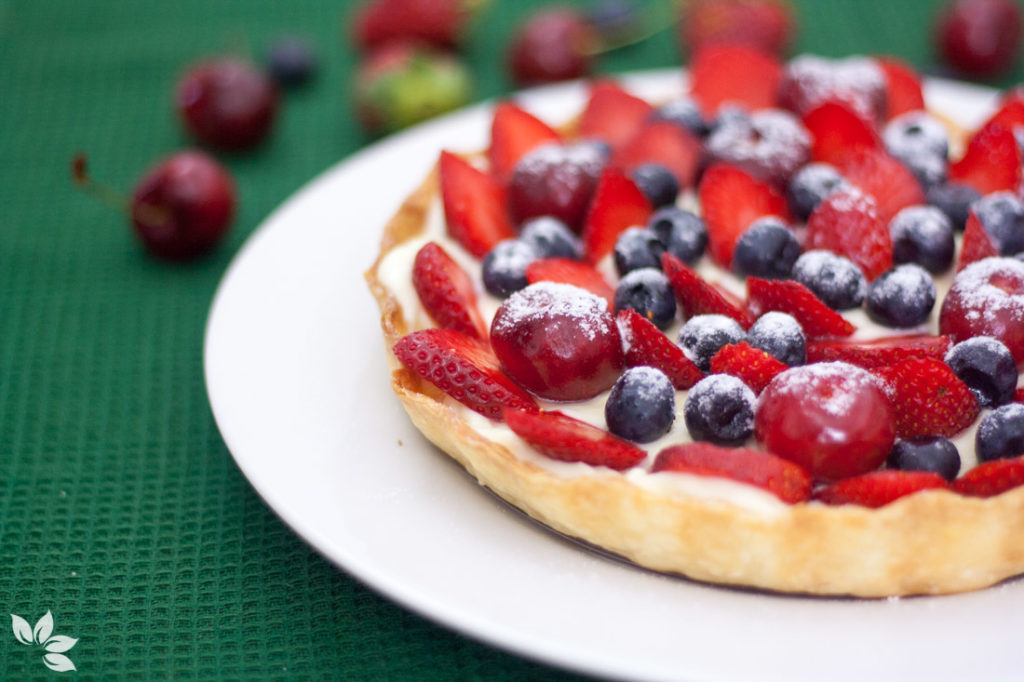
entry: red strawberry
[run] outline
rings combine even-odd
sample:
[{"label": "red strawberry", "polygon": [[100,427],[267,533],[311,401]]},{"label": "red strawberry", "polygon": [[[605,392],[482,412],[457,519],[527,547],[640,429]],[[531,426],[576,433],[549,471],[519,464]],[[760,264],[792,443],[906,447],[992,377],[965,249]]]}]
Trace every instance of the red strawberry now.
[{"label": "red strawberry", "polygon": [[666,252],[662,254],[662,268],[672,287],[676,298],[686,318],[704,314],[722,314],[734,319],[745,329],[750,327],[754,319],[747,310],[745,305],[728,291],[703,279],[692,269],[670,253]]},{"label": "red strawberry", "polygon": [[629,469],[641,463],[646,457],[645,451],[627,441],[620,439],[601,429],[557,411],[545,411],[535,412],[513,409],[505,410],[505,420],[510,429],[541,453],[553,459],[569,462],[580,462],[596,466],[604,466],[617,470]]},{"label": "red strawberry", "polygon": [[809,499],[811,491],[811,477],[803,468],[794,463],[769,453],[745,448],[733,448],[723,447],[704,442],[695,442],[679,445],[670,446],[659,452],[651,469],[652,473],[661,472],[676,472],[702,476],[721,477],[759,487],[773,494],[786,503],[794,504]]},{"label": "red strawberry", "polygon": [[630,227],[645,225],[652,212],[652,208],[648,199],[632,180],[619,168],[609,166],[603,171],[598,183],[582,229],[582,240],[586,262],[595,264],[612,251],[619,234]]},{"label": "red strawberry", "polygon": [[712,257],[726,269],[730,269],[735,244],[752,222],[761,217],[772,215],[786,218],[788,213],[785,199],[770,185],[755,178],[738,168],[717,163],[706,170],[699,185],[698,194],[709,236],[709,250]]},{"label": "red strawberry", "polygon": [[493,420],[501,420],[503,407],[523,410],[536,410],[537,406],[533,398],[501,371],[496,357],[485,343],[454,330],[432,328],[413,332],[402,338],[393,348],[394,355],[412,371],[471,409]]},{"label": "red strawberry", "polygon": [[448,234],[477,258],[483,258],[499,241],[515,237],[515,231],[505,210],[504,193],[495,180],[472,166],[460,157],[443,150],[440,156],[440,182]]},{"label": "red strawberry", "polygon": [[710,360],[711,374],[727,374],[739,378],[756,393],[760,393],[776,375],[787,369],[787,365],[761,349],[753,347],[746,342],[741,342],[737,344],[728,344],[720,349]]},{"label": "red strawberry", "polygon": [[872,508],[882,507],[898,499],[923,490],[936,489],[948,489],[948,484],[942,477],[933,472],[917,471],[884,470],[871,472],[838,481],[816,492],[815,499],[830,505],[852,504]]},{"label": "red strawberry", "polygon": [[808,341],[807,346],[807,363],[842,361],[868,369],[872,369],[897,364],[908,358],[917,357],[926,357],[942,360],[952,344],[948,336],[915,335],[909,336],[886,337],[865,342],[835,341]]},{"label": "red strawberry", "polygon": [[1013,402],[1024,403],[1024,386],[1016,390],[1013,398]]},{"label": "red strawberry", "polygon": [[905,207],[925,203],[925,197],[919,183],[907,167],[883,151],[862,148],[853,151],[841,159],[837,166],[842,174],[849,182],[874,198],[877,204],[879,216],[886,227],[894,215]]},{"label": "red strawberry", "polygon": [[815,107],[803,117],[803,124],[813,137],[812,156],[813,160],[835,165],[853,149],[863,147],[875,149],[881,148],[882,142],[874,126],[852,110],[849,106],[841,102],[828,100]]},{"label": "red strawberry", "polygon": [[924,109],[924,101],[920,76],[913,67],[899,59],[891,57],[876,58],[876,62],[883,72],[886,78],[887,102],[887,121],[906,112]]},{"label": "red strawberry", "polygon": [[990,123],[983,127],[970,138],[963,158],[949,166],[949,180],[970,185],[983,195],[1002,190],[1016,190],[1021,181],[1024,155],[1011,128],[1004,127],[998,123]]},{"label": "red strawberry", "polygon": [[748,307],[755,316],[771,311],[784,312],[794,317],[800,324],[809,340],[825,337],[846,337],[854,333],[855,327],[838,313],[827,306],[804,285],[792,280],[766,280],[754,277],[747,277]]},{"label": "red strawberry", "polygon": [[992,497],[1024,484],[1024,457],[1013,457],[1015,458],[997,459],[982,463],[967,472],[953,482],[952,487],[955,492],[963,495],[975,497]]},{"label": "red strawberry", "polygon": [[420,249],[414,261],[412,273],[412,283],[424,308],[438,326],[455,330],[483,340],[488,338],[487,327],[479,313],[473,284],[467,273],[437,243],[429,242]]},{"label": "red strawberry", "polygon": [[713,115],[724,102],[731,102],[745,106],[751,110],[775,107],[778,101],[777,95],[782,76],[782,68],[777,59],[755,49],[738,44],[716,44],[705,46],[697,52],[691,64],[691,93],[706,115]]},{"label": "red strawberry", "polygon": [[912,438],[930,436],[952,437],[973,423],[979,412],[977,399],[964,382],[941,360],[933,358],[908,358],[896,365],[879,368],[873,371],[886,382],[888,394],[892,404],[898,438]]},{"label": "red strawberry", "polygon": [[580,137],[599,138],[615,148],[627,142],[638,133],[653,111],[653,107],[646,101],[630,94],[617,84],[611,81],[603,80],[592,84],[588,101],[580,117],[579,126]]},{"label": "red strawberry", "polygon": [[519,161],[526,153],[543,144],[561,142],[561,136],[544,122],[510,102],[499,102],[495,108],[491,129],[491,143],[488,151],[491,173],[501,182],[505,182]]},{"label": "red strawberry", "polygon": [[983,127],[991,125],[997,125],[1012,130],[1017,126],[1024,126],[1024,88],[1018,87],[1006,93],[1000,103],[999,109],[988,120]]},{"label": "red strawberry", "polygon": [[681,4],[682,12],[678,26],[681,43],[692,55],[706,45],[718,43],[739,43],[759,50],[767,54],[781,56],[785,51],[794,32],[792,11],[787,3],[779,0],[691,0]]},{"label": "red strawberry", "polygon": [[608,310],[614,309],[614,290],[607,282],[602,274],[592,266],[566,258],[553,257],[541,259],[531,262],[526,269],[526,280],[531,284],[542,281],[548,281],[574,285],[605,299],[608,303]]},{"label": "red strawberry", "polygon": [[376,0],[362,5],[354,16],[352,23],[352,39],[363,52],[390,42],[417,42],[444,48],[454,47],[467,14],[463,8],[463,3],[453,0]]},{"label": "red strawberry", "polygon": [[985,229],[973,210],[968,214],[956,271],[958,272],[971,263],[988,257],[999,256],[999,250],[994,241]]},{"label": "red strawberry", "polygon": [[881,218],[874,198],[853,187],[834,192],[823,200],[808,217],[804,250],[827,250],[848,258],[861,267],[870,282],[892,267],[893,246],[887,222]]},{"label": "red strawberry", "polygon": [[677,390],[688,390],[704,376],[700,370],[685,354],[680,346],[674,343],[651,322],[632,309],[624,309],[617,314],[616,319],[625,350],[625,359],[627,367],[648,366],[661,370]]},{"label": "red strawberry", "polygon": [[694,185],[702,150],[700,141],[680,126],[666,121],[657,121],[645,125],[638,133],[615,152],[610,163],[624,168],[628,171],[640,165],[650,163],[660,164],[673,172],[681,187],[689,187]]}]

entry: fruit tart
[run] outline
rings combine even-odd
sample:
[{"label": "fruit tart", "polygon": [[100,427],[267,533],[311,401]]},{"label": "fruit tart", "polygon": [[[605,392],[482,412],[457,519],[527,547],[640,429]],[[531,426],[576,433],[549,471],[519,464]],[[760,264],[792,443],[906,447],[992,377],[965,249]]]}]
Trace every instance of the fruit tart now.
[{"label": "fruit tart", "polygon": [[1016,385],[1024,359],[1024,215],[1021,138],[1024,133],[1024,92],[1005,92],[995,112],[976,131],[959,128],[925,104],[919,76],[906,64],[886,58],[825,59],[803,55],[784,63],[738,46],[710,46],[693,57],[688,88],[671,101],[647,102],[609,79],[592,82],[584,108],[553,127],[509,100],[495,104],[489,147],[478,153],[441,152],[437,165],[385,227],[380,255],[365,277],[379,304],[394,390],[418,429],[484,485],[544,525],[651,569],[709,582],[793,593],[873,597],[956,592],[982,588],[1024,572],[1024,400]]}]

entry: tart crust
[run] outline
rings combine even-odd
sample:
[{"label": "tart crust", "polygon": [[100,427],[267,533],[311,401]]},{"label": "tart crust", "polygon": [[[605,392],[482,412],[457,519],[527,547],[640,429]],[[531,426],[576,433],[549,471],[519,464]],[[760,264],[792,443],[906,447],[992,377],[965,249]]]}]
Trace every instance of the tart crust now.
[{"label": "tart crust", "polygon": [[376,276],[384,257],[393,249],[423,232],[428,211],[440,189],[436,167],[399,209],[384,230],[379,257],[364,276],[381,310],[381,324],[391,370],[391,385],[416,427],[432,442],[451,456],[482,484],[544,525],[623,557],[643,567],[703,581],[792,593],[873,597],[952,593],[983,588],[1024,572],[1024,486],[989,499],[964,497],[948,491],[925,491],[904,498],[877,510],[852,505],[833,507],[812,501],[763,512],[718,499],[656,492],[631,482],[624,475],[601,468],[591,476],[564,477],[516,456],[511,450],[476,431],[438,389],[403,367],[390,350],[408,331],[399,299]]}]

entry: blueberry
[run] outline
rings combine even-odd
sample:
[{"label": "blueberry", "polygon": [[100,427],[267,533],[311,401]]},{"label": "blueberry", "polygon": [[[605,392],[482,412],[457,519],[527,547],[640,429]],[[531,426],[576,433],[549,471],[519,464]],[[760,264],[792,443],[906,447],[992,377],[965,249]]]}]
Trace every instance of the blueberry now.
[{"label": "blueberry", "polygon": [[979,424],[976,434],[975,442],[978,461],[982,462],[1024,455],[1024,404],[1012,403],[997,408],[983,418]]},{"label": "blueberry", "polygon": [[738,378],[723,374],[716,374],[704,378],[690,389],[684,403],[684,419],[691,437],[696,441],[707,441],[720,445],[739,445],[746,441],[753,433],[755,393]]},{"label": "blueberry", "polygon": [[692,316],[680,329],[678,342],[688,357],[704,372],[709,372],[711,357],[725,345],[737,343],[746,339],[746,333],[736,321],[726,316],[717,314]]},{"label": "blueberry", "polygon": [[1000,341],[991,337],[980,336],[967,339],[954,345],[945,356],[945,362],[970,389],[978,399],[979,404],[984,407],[997,406],[1010,402],[1014,398],[1018,377],[1015,362],[1009,349]]},{"label": "blueberry", "polygon": [[684,97],[670,101],[659,108],[652,114],[652,120],[668,121],[686,129],[695,136],[700,138],[706,135],[708,131],[708,126],[703,118],[699,107],[691,97]]},{"label": "blueberry", "polygon": [[619,275],[623,276],[629,272],[640,268],[651,267],[660,268],[661,258],[664,248],[654,232],[646,228],[634,227],[626,230],[619,236],[615,244],[613,253],[616,269]]},{"label": "blueberry", "polygon": [[674,322],[676,314],[676,300],[672,289],[666,276],[659,269],[647,267],[631,271],[621,279],[616,289],[614,302],[616,311],[632,309],[655,324],[660,330],[665,330]]},{"label": "blueberry", "polygon": [[483,283],[487,291],[498,298],[505,298],[528,285],[525,270],[529,264],[538,258],[538,254],[531,245],[517,239],[508,239],[500,242],[488,253],[484,257],[482,263],[482,275]]},{"label": "blueberry", "polygon": [[883,140],[888,152],[910,169],[923,187],[931,187],[944,183],[947,177],[949,138],[945,125],[928,113],[921,111],[912,111],[892,119],[883,129]]},{"label": "blueberry", "polygon": [[1008,256],[1024,251],[1024,202],[1011,191],[1001,191],[984,196],[970,206],[980,222],[999,249],[1001,255]]},{"label": "blueberry", "polygon": [[806,360],[806,339],[801,325],[794,317],[785,313],[772,311],[764,314],[756,320],[747,333],[747,343],[766,352],[790,367],[804,364]]},{"label": "blueberry", "polygon": [[889,225],[889,229],[893,245],[893,263],[915,263],[934,273],[944,272],[952,265],[955,247],[954,231],[950,220],[946,214],[934,206],[911,206],[902,210],[894,216]]},{"label": "blueberry", "polygon": [[692,265],[702,257],[708,242],[708,234],[704,221],[694,213],[673,206],[660,209],[654,212],[649,219],[647,225],[656,235],[668,252],[683,262]]},{"label": "blueberry", "polygon": [[749,125],[750,113],[746,108],[740,105],[727,103],[719,107],[714,118],[707,122],[707,134],[709,135],[724,126],[737,125]]},{"label": "blueberry", "polygon": [[526,221],[521,225],[520,240],[532,246],[540,258],[559,257],[579,260],[582,256],[582,246],[580,240],[563,221],[551,216],[540,216]]},{"label": "blueberry", "polygon": [[624,0],[600,0],[591,6],[586,13],[588,23],[604,41],[612,44],[628,40],[639,32],[640,14],[635,3]]},{"label": "blueberry", "polygon": [[919,266],[912,264],[903,264],[886,271],[869,285],[866,300],[866,312],[873,321],[889,327],[906,328],[918,326],[927,320],[935,303],[937,294],[934,282],[929,273]]},{"label": "blueberry", "polygon": [[796,173],[789,182],[787,189],[787,197],[789,205],[794,214],[802,221],[806,221],[815,208],[828,196],[837,190],[846,186],[847,182],[835,167],[824,163],[812,163],[805,166]]},{"label": "blueberry", "polygon": [[927,203],[939,209],[949,217],[954,229],[963,232],[971,204],[981,198],[980,193],[969,185],[954,182],[928,187],[926,197]]},{"label": "blueberry", "polygon": [[849,259],[825,250],[812,250],[801,255],[794,264],[792,274],[793,278],[808,288],[829,307],[835,310],[847,310],[859,307],[865,298],[867,291],[867,281],[861,269]]},{"label": "blueberry", "polygon": [[680,190],[679,184],[674,174],[662,165],[652,163],[650,164],[643,164],[633,169],[630,175],[633,180],[650,202],[653,207],[657,208],[665,206],[674,205]]},{"label": "blueberry", "polygon": [[887,462],[888,468],[906,471],[925,471],[938,474],[948,481],[955,479],[961,467],[961,459],[957,448],[950,440],[940,437],[927,437],[919,439],[898,441],[889,453]]},{"label": "blueberry", "polygon": [[605,406],[605,419],[610,432],[622,438],[639,443],[647,443],[658,439],[670,430],[675,418],[675,390],[667,376],[658,369],[642,366],[628,369],[621,375],[612,388]]},{"label": "blueberry", "polygon": [[267,60],[270,73],[283,87],[295,87],[305,84],[313,75],[317,66],[317,56],[306,41],[297,37],[284,37],[275,42],[270,48]]},{"label": "blueberry", "polygon": [[762,109],[748,116],[725,119],[718,124],[707,137],[705,148],[710,159],[734,165],[755,176],[782,186],[810,159],[811,136],[798,119],[789,112],[778,109]]},{"label": "blueberry", "polygon": [[767,279],[785,279],[790,277],[793,266],[800,254],[800,246],[794,233],[776,218],[766,217],[757,220],[741,235],[735,246],[733,257],[733,268],[740,276],[754,276]]}]

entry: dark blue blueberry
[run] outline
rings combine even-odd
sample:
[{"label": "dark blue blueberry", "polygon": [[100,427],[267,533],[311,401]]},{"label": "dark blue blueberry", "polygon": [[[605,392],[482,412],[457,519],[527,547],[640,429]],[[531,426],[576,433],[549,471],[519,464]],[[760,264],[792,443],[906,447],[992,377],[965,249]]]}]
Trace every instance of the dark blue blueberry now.
[{"label": "dark blue blueberry", "polygon": [[540,258],[559,257],[579,260],[582,256],[582,246],[580,240],[564,222],[552,216],[540,216],[526,221],[521,225],[520,240],[532,246]]},{"label": "dark blue blueberry", "polygon": [[965,226],[971,204],[981,198],[980,193],[969,185],[954,182],[950,182],[928,188],[926,196],[927,203],[939,209],[948,216],[955,230],[963,231]]},{"label": "dark blue blueberry", "polygon": [[307,41],[297,37],[287,37],[277,40],[270,48],[267,59],[270,73],[283,87],[295,87],[305,84],[315,72],[317,67],[317,57]]},{"label": "dark blue blueberry", "polygon": [[798,119],[789,112],[778,109],[763,109],[746,116],[726,119],[715,127],[706,139],[705,150],[710,160],[724,162],[740,168],[754,176],[767,180],[779,186],[786,186],[790,179],[810,158],[811,136]]},{"label": "dark blue blueberry", "polygon": [[647,267],[660,268],[661,258],[664,248],[654,232],[646,228],[634,227],[626,230],[619,236],[614,247],[613,255],[616,269],[620,277],[634,270]]},{"label": "dark blue blueberry", "polygon": [[895,267],[879,276],[869,285],[866,300],[866,312],[873,321],[889,327],[904,328],[914,327],[924,323],[928,318],[935,303],[937,294],[933,279],[926,270],[915,264],[904,264]]},{"label": "dark blue blueberry", "polygon": [[1008,256],[1024,251],[1024,202],[1011,191],[1001,191],[986,195],[970,206],[984,228],[999,249],[1001,255]]},{"label": "dark blue blueberry", "polygon": [[979,424],[975,440],[978,462],[985,462],[997,459],[1024,455],[1024,404],[1012,403],[997,408],[983,418]]},{"label": "dark blue blueberry", "polygon": [[707,441],[720,445],[731,446],[743,444],[753,433],[755,393],[738,378],[723,374],[716,374],[704,378],[689,390],[684,405],[684,419],[692,439],[696,441]]},{"label": "dark blue blueberry", "polygon": [[724,346],[746,340],[746,333],[736,321],[724,315],[708,314],[691,317],[680,329],[678,342],[688,357],[704,372],[710,371],[710,358]]},{"label": "dark blue blueberry", "polygon": [[957,448],[950,440],[940,437],[929,437],[919,439],[898,441],[889,453],[887,462],[888,468],[906,471],[924,471],[938,474],[948,481],[954,480],[958,475],[961,465],[961,459]]},{"label": "dark blue blueberry", "polygon": [[650,202],[652,206],[656,208],[674,205],[680,190],[679,184],[674,174],[664,166],[657,164],[642,164],[631,171],[630,176]]},{"label": "dark blue blueberry", "polygon": [[612,44],[631,40],[640,30],[640,14],[636,4],[627,0],[599,0],[590,7],[586,13],[589,24],[604,41]]},{"label": "dark blue blueberry", "polygon": [[1000,341],[991,337],[978,336],[967,339],[954,345],[945,356],[945,362],[970,389],[978,399],[979,404],[984,407],[1003,405],[1011,401],[1015,393],[1018,377],[1015,362],[1009,349]]},{"label": "dark blue blueberry", "polygon": [[484,256],[482,263],[482,275],[483,283],[487,291],[498,298],[505,298],[528,285],[525,270],[531,262],[538,259],[538,255],[531,245],[517,239],[510,239],[499,242],[489,253]]},{"label": "dark blue blueberry", "polygon": [[793,266],[800,254],[800,246],[794,233],[776,218],[766,217],[755,221],[741,236],[735,246],[733,257],[733,268],[740,276],[753,276],[768,279],[785,279],[790,277]]},{"label": "dark blue blueberry", "polygon": [[952,265],[955,247],[954,230],[948,216],[935,206],[911,206],[900,211],[890,222],[889,229],[893,246],[893,263],[916,263],[932,273],[944,272]]},{"label": "dark blue blueberry", "polygon": [[684,97],[671,101],[657,109],[652,116],[652,120],[659,120],[671,122],[687,130],[699,139],[708,133],[708,127],[697,104],[691,97]]},{"label": "dark blue blueberry", "polygon": [[835,167],[824,163],[812,163],[805,166],[794,174],[787,187],[787,198],[791,211],[802,221],[806,221],[815,208],[828,196],[837,190],[846,186],[847,182]]},{"label": "dark blue blueberry", "polygon": [[944,183],[947,175],[949,139],[946,126],[934,117],[924,111],[912,111],[892,119],[883,129],[883,140],[888,152],[910,169],[923,187],[931,187]]},{"label": "dark blue blueberry", "polygon": [[628,369],[621,375],[612,388],[605,406],[605,419],[610,432],[622,438],[639,443],[647,443],[658,439],[670,430],[675,418],[675,390],[667,376],[658,369],[643,366]]},{"label": "dark blue blueberry", "polygon": [[653,231],[669,253],[685,263],[692,265],[702,257],[708,242],[708,235],[704,221],[694,213],[673,206],[656,210],[648,220],[648,228]]},{"label": "dark blue blueberry", "polygon": [[747,332],[747,341],[751,346],[761,349],[791,367],[806,363],[806,339],[800,323],[793,317],[785,313],[772,311],[764,314],[756,320]]},{"label": "dark blue blueberry", "polygon": [[714,118],[707,122],[707,133],[709,135],[724,126],[748,124],[751,116],[750,112],[745,107],[734,104],[725,104],[718,109]]},{"label": "dark blue blueberry", "polygon": [[616,312],[626,309],[632,309],[655,324],[661,330],[667,329],[675,320],[677,307],[675,296],[667,278],[661,271],[655,268],[641,268],[628,273],[620,280],[616,289],[614,302]]},{"label": "dark blue blueberry", "polygon": [[825,250],[815,250],[806,252],[799,257],[794,265],[792,273],[793,278],[808,288],[829,307],[835,310],[847,310],[859,307],[865,298],[867,291],[867,281],[861,269],[849,259]]}]

